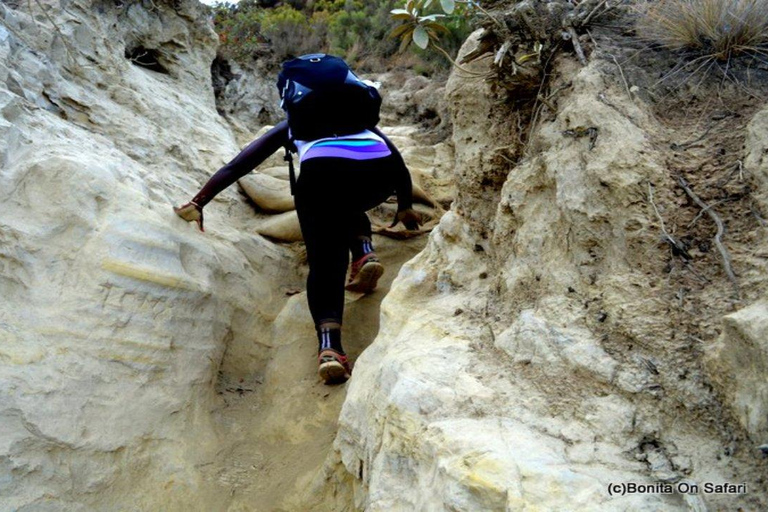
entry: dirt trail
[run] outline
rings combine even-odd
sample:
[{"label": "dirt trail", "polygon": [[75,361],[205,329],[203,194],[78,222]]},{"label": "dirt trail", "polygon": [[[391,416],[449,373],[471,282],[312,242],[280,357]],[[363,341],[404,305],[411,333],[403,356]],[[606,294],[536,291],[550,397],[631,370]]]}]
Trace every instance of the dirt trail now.
[{"label": "dirt trail", "polygon": [[[297,510],[297,495],[308,487],[312,479],[323,466],[336,434],[338,416],[346,395],[346,385],[326,386],[319,379],[316,372],[316,339],[304,291],[290,296],[265,337],[274,340],[271,357],[260,381],[231,384],[222,389],[220,406],[212,412],[221,446],[214,460],[206,463],[200,468],[206,478],[220,489],[223,511],[262,511]],[[386,270],[375,293],[364,296],[347,291],[343,340],[344,346],[352,361],[374,340],[379,328],[379,306],[401,266],[424,248],[427,238],[426,234],[405,241],[374,235],[374,245]],[[435,174],[431,159],[424,160],[424,154],[432,156],[436,153],[433,146],[419,146],[411,141],[402,140],[404,156],[417,183],[429,182]],[[440,162],[443,172],[449,167],[449,162]],[[376,212],[381,217],[392,213]]]}]

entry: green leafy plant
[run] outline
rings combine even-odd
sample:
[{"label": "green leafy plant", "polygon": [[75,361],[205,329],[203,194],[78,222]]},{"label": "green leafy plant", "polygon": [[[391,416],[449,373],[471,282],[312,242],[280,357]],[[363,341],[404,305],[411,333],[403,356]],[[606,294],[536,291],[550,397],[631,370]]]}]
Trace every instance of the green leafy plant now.
[{"label": "green leafy plant", "polygon": [[407,0],[405,7],[391,10],[392,19],[402,22],[391,32],[390,37],[401,39],[400,51],[404,50],[412,43],[423,50],[434,48],[446,57],[455,66],[468,74],[475,74],[459,65],[442,46],[438,43],[441,35],[446,35],[451,33],[444,20],[450,15],[463,16],[475,5],[472,1],[459,2],[459,6],[465,7],[457,13],[457,0],[440,0],[439,5],[442,12],[438,13],[430,12],[435,0]]}]

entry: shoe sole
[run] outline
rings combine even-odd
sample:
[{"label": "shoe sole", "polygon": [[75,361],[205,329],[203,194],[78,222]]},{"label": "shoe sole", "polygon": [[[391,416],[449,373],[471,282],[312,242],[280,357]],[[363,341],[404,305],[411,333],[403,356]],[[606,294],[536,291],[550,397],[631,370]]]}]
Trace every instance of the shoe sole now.
[{"label": "shoe sole", "polygon": [[350,376],[349,374],[342,364],[336,361],[328,361],[319,365],[318,372],[321,379],[327,384],[334,384],[346,382]]},{"label": "shoe sole", "polygon": [[378,262],[370,262],[363,265],[363,266],[353,282],[349,283],[346,287],[347,290],[360,293],[370,293],[376,288],[378,281],[384,272],[384,266]]}]

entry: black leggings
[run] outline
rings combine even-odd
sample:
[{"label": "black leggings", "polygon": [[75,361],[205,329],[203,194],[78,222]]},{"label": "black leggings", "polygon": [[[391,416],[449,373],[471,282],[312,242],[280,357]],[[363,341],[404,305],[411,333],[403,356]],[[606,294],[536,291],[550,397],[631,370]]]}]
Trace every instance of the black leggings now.
[{"label": "black leggings", "polygon": [[295,203],[307,252],[309,271],[307,290],[309,308],[316,326],[325,321],[333,321],[341,323],[344,305],[344,282],[349,261],[350,246],[360,236],[371,236],[371,224],[365,212],[379,205],[394,193],[395,187],[393,176],[395,163],[392,156],[363,161],[331,157],[321,157],[309,159],[301,164],[301,171],[295,189]]}]

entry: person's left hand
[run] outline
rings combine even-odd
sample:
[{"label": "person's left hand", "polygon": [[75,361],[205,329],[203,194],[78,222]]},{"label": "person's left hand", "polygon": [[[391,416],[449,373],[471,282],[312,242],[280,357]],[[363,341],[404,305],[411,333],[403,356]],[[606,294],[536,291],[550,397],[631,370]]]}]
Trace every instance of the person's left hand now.
[{"label": "person's left hand", "polygon": [[203,208],[191,201],[179,207],[174,207],[174,212],[183,219],[189,222],[195,221],[197,224],[201,232],[204,232],[204,228],[203,223],[204,219],[203,214]]},{"label": "person's left hand", "polygon": [[401,222],[409,230],[417,230],[421,222],[421,215],[412,208],[397,211],[394,221],[389,228],[393,228]]}]

